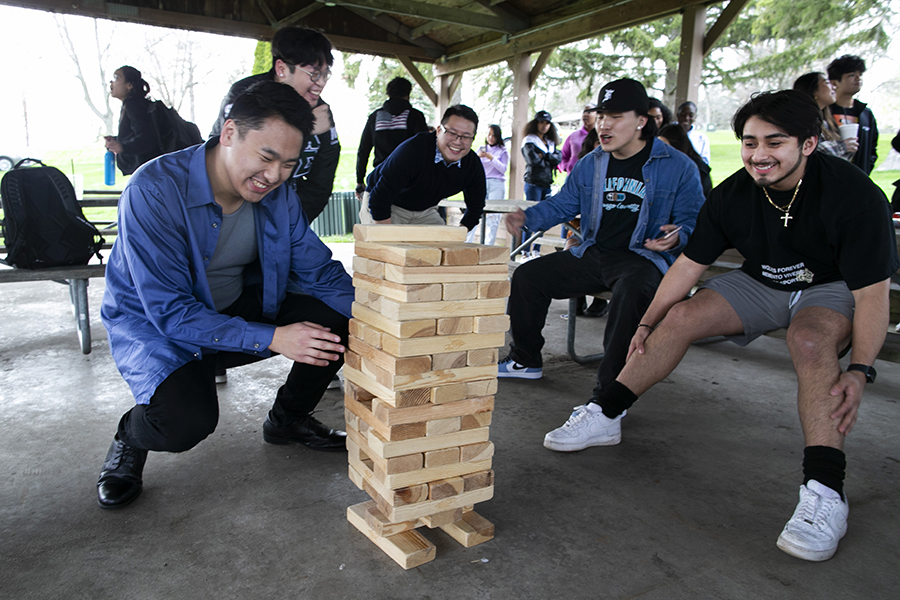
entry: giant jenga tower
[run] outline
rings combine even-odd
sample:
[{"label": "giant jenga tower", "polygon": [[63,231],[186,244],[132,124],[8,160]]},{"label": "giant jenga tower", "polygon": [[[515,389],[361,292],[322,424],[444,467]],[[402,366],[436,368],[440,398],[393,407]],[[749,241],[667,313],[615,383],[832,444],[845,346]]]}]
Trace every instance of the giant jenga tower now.
[{"label": "giant jenga tower", "polygon": [[507,249],[464,243],[466,231],[459,227],[392,225],[355,226],[354,283],[356,294],[344,370],[350,479],[373,499],[348,508],[348,520],[406,570],[435,559],[435,546],[415,530],[421,526],[442,529],[467,548],[493,538],[494,526],[472,510],[474,504],[492,498],[494,477],[492,468],[493,444],[488,440],[497,382],[498,347],[503,346],[509,321],[504,309],[509,291]]}]

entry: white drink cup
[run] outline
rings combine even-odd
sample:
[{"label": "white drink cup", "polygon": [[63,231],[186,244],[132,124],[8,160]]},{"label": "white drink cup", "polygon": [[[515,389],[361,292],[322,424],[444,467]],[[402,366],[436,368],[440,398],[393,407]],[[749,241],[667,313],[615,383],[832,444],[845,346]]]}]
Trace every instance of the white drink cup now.
[{"label": "white drink cup", "polygon": [[859,125],[855,123],[849,124],[840,125],[839,128],[841,139],[844,140],[852,138],[856,138],[858,135],[858,129]]}]

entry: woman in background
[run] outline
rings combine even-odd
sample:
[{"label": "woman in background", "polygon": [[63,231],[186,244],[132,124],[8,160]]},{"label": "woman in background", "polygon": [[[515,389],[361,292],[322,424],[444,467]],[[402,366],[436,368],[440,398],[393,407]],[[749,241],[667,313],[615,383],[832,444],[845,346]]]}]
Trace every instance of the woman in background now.
[{"label": "woman in background", "polygon": [[[477,154],[481,160],[485,172],[486,184],[486,200],[506,199],[506,171],[509,160],[509,155],[504,142],[500,125],[492,124],[489,128],[485,141],[485,145],[478,149]],[[500,213],[487,213],[484,220],[486,229],[484,244],[491,245],[495,243],[497,232],[501,217]],[[480,225],[471,230],[467,236],[467,242],[471,243],[476,241],[476,234],[479,230]]]},{"label": "woman in background", "polygon": [[850,161],[858,148],[858,138],[850,138],[842,141],[837,122],[831,112],[830,107],[836,101],[835,90],[822,72],[812,72],[801,76],[793,83],[793,89],[809,96],[816,102],[822,113],[823,121],[817,149],[824,153]]},{"label": "woman in background", "polygon": [[556,148],[560,141],[556,127],[552,122],[552,116],[546,111],[538,111],[534,119],[526,124],[524,131],[524,137],[521,150],[526,164],[524,179],[525,183],[524,190],[526,200],[535,201],[540,201],[549,196],[554,175],[554,171],[561,160],[561,152]]},{"label": "woman in background", "polygon": [[141,165],[162,154],[161,144],[150,113],[151,102],[147,97],[150,90],[149,84],[142,79],[141,72],[131,66],[123,66],[115,71],[113,79],[110,83],[110,95],[122,102],[118,131],[118,136],[105,136],[106,149],[115,152],[117,165],[124,175],[130,175]]},{"label": "woman in background", "polygon": [[658,136],[660,140],[690,157],[699,170],[700,180],[704,195],[708,198],[712,188],[712,183],[710,175],[711,168],[700,156],[695,150],[683,128],[676,124],[671,124],[663,127],[659,132]]}]

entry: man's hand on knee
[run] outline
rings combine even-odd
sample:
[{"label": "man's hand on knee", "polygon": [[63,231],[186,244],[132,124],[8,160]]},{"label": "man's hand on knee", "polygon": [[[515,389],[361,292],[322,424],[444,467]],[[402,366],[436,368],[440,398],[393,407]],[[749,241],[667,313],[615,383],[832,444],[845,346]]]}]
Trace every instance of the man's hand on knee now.
[{"label": "man's hand on knee", "polygon": [[294,361],[309,364],[315,366],[327,366],[330,362],[338,360],[346,348],[340,344],[340,336],[331,333],[329,328],[310,322],[300,322],[276,328],[269,350],[276,352]]},{"label": "man's hand on knee", "polygon": [[644,354],[644,342],[652,331],[649,327],[643,326],[639,326],[634,335],[629,346],[626,362],[631,359],[632,355],[635,351],[639,354]]},{"label": "man's hand on knee", "polygon": [[830,415],[831,419],[838,421],[838,431],[845,436],[849,434],[857,419],[859,406],[862,398],[862,393],[866,383],[865,376],[855,371],[849,371],[841,374],[839,380],[831,389],[831,396],[842,397],[837,409]]}]

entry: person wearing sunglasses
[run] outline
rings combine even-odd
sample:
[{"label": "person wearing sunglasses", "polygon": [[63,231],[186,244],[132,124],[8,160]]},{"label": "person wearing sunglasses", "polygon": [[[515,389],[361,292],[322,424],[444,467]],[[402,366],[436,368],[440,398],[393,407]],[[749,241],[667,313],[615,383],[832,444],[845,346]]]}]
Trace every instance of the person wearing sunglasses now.
[{"label": "person wearing sunglasses", "polygon": [[485,204],[486,188],[485,173],[479,158],[472,148],[478,125],[478,116],[470,107],[460,104],[451,106],[445,111],[440,125],[435,132],[420,133],[399,145],[384,162],[380,163],[367,177],[360,213],[361,222],[365,224],[422,224],[445,225],[444,219],[438,214],[437,205],[442,200],[463,191],[466,209],[460,224],[471,230],[478,223]]},{"label": "person wearing sunglasses", "polygon": [[331,68],[333,64],[332,43],[319,31],[297,26],[280,29],[273,37],[271,46],[272,58],[272,67],[268,72],[244,78],[233,84],[221,105],[219,116],[210,133],[210,137],[219,135],[227,118],[234,100],[254,84],[263,81],[272,80],[289,85],[313,108],[315,123],[312,134],[307,140],[300,160],[289,181],[289,185],[296,191],[307,218],[310,223],[324,210],[331,196],[335,174],[340,156],[340,145],[332,113],[328,105],[319,97],[331,76]]}]

